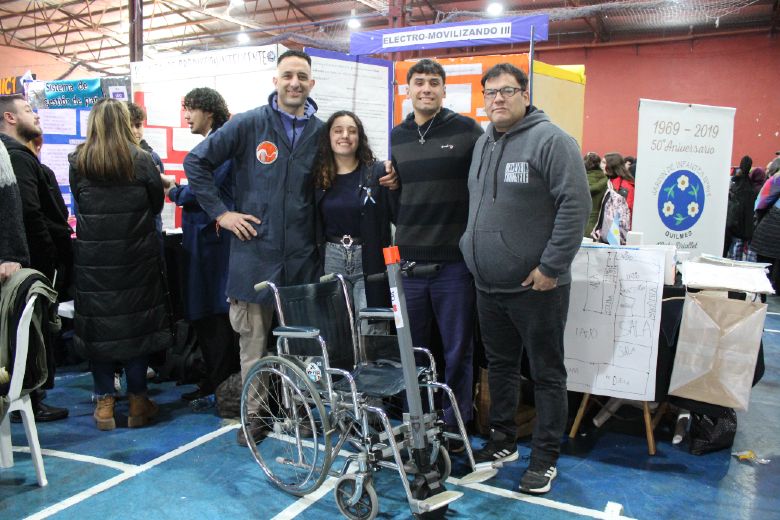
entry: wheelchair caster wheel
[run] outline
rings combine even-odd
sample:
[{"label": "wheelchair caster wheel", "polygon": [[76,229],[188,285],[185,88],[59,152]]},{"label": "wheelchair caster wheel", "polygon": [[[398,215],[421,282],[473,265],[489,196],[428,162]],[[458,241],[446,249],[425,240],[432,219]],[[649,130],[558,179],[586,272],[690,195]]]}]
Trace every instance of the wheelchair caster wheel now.
[{"label": "wheelchair caster wheel", "polygon": [[364,480],[360,497],[353,505],[349,505],[355,495],[356,487],[356,477],[353,473],[341,477],[336,484],[334,491],[337,505],[341,513],[346,517],[352,520],[373,520],[377,516],[379,508],[378,499],[377,495],[372,483],[368,478]]},{"label": "wheelchair caster wheel", "polygon": [[435,466],[440,476],[440,482],[443,483],[448,479],[451,473],[452,465],[450,456],[446,448],[442,446],[439,448],[439,452],[435,462]]}]

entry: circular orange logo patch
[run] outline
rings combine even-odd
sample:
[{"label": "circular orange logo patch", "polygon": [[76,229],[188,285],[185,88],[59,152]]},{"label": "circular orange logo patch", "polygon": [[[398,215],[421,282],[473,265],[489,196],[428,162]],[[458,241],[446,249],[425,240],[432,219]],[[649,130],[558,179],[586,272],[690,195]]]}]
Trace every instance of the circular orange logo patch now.
[{"label": "circular orange logo patch", "polygon": [[273,143],[269,141],[263,141],[257,146],[256,151],[256,156],[259,162],[263,164],[272,164],[276,160],[278,155],[278,151],[277,146]]}]

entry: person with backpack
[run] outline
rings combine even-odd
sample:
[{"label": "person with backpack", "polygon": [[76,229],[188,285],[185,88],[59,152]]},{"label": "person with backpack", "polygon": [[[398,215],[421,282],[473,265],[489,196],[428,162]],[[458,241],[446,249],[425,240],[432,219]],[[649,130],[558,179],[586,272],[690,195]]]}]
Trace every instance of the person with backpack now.
[{"label": "person with backpack", "polygon": [[[605,173],[612,185],[615,191],[626,199],[629,210],[633,213],[634,196],[635,188],[634,179],[627,167],[626,169],[625,161],[619,153],[613,152],[605,154],[606,167],[605,165]],[[629,216],[629,224],[631,219]]]},{"label": "person with backpack", "polygon": [[598,236],[594,236],[597,240],[615,245],[624,245],[626,241],[626,236],[631,227],[635,189],[633,176],[627,168],[624,159],[619,153],[611,152],[604,155],[605,166],[604,170],[608,180],[607,192],[604,197],[599,215],[599,220],[596,226],[599,230]]},{"label": "person with backpack", "polygon": [[600,242],[615,245],[625,245],[628,232],[631,228],[631,222],[634,194],[633,178],[630,173],[625,167],[624,161],[620,154],[612,152],[605,155],[605,173],[608,179],[606,190],[599,207],[597,221],[590,234],[593,239]]}]

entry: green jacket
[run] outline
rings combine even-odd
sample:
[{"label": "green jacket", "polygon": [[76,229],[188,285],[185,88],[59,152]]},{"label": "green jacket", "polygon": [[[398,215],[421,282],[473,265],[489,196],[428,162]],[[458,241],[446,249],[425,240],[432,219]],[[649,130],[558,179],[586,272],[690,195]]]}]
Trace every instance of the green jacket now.
[{"label": "green jacket", "polygon": [[[41,273],[32,269],[20,269],[5,281],[0,289],[0,395],[0,423],[6,414],[9,403],[7,395],[9,382],[12,375],[14,360],[11,354],[11,338],[16,336],[16,329],[13,325],[20,316],[13,316],[19,298],[24,298],[25,302],[34,295],[40,295],[32,316],[27,366],[28,370],[33,366],[38,370],[33,374],[25,374],[25,383],[22,394],[28,393],[46,382],[48,371],[44,340],[43,327],[59,328],[59,320],[56,313],[57,292],[40,279],[27,284],[28,277],[36,276],[43,280]],[[23,285],[30,285],[25,294],[19,294]],[[50,309],[49,316],[44,316],[44,309]],[[47,300],[48,305],[44,305],[42,300]]]},{"label": "green jacket", "polygon": [[607,190],[608,179],[604,172],[600,169],[587,171],[588,181],[592,203],[592,208],[590,214],[584,233],[585,237],[590,238],[590,235],[598,220],[602,200]]}]

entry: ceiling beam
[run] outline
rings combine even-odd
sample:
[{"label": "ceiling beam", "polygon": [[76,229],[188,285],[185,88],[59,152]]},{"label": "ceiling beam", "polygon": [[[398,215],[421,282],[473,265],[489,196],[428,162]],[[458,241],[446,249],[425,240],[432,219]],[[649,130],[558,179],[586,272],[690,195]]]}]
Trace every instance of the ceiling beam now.
[{"label": "ceiling beam", "polygon": [[287,0],[287,3],[291,6],[297,10],[306,18],[310,21],[312,22],[316,22],[316,20],[302,9],[297,3],[291,0]]}]

